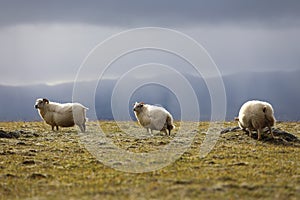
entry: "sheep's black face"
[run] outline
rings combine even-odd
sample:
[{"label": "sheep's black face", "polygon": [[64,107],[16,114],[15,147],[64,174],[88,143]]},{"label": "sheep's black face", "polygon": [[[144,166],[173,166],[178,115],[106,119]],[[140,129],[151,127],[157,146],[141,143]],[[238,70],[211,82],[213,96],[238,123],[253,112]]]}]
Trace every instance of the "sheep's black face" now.
[{"label": "sheep's black face", "polygon": [[37,99],[36,102],[35,107],[34,105],[35,109],[42,109],[46,103],[48,103],[50,102],[46,99]]},{"label": "sheep's black face", "polygon": [[42,99],[38,99],[36,100],[35,109],[37,109],[42,108],[44,103],[43,104],[43,100]]}]

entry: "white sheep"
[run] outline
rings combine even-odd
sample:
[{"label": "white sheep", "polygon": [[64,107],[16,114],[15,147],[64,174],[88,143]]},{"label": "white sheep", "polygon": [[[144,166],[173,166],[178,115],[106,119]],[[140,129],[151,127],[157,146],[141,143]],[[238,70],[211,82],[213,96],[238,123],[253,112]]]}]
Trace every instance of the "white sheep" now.
[{"label": "white sheep", "polygon": [[173,123],[173,118],[171,114],[165,109],[161,107],[147,104],[140,102],[141,103],[136,102],[134,105],[133,110],[138,121],[140,125],[147,129],[147,131],[151,134],[152,134],[152,130],[157,130],[165,132],[167,135],[167,130],[169,131],[169,135],[171,134],[171,130],[175,128],[174,124]]},{"label": "white sheep", "polygon": [[55,126],[57,131],[59,127],[70,127],[75,125],[79,126],[79,127],[82,132],[85,132],[86,128],[85,123],[87,120],[86,116],[86,112],[87,108],[82,105],[78,103],[66,103],[62,104],[53,102],[49,102],[49,100],[44,98],[44,99],[40,98],[36,100],[35,108],[38,109],[40,115],[43,120],[48,124],[52,126],[53,131]]},{"label": "white sheep", "polygon": [[275,125],[275,121],[274,112],[272,107],[269,103],[261,101],[256,100],[252,100],[247,102],[243,104],[239,112],[239,114],[238,118],[235,118],[238,122],[241,129],[246,130],[246,128],[249,132],[250,137],[252,133],[252,131],[256,130],[258,134],[258,140],[260,140],[262,131],[267,126],[269,130],[273,138],[274,138],[274,136],[271,127]]}]

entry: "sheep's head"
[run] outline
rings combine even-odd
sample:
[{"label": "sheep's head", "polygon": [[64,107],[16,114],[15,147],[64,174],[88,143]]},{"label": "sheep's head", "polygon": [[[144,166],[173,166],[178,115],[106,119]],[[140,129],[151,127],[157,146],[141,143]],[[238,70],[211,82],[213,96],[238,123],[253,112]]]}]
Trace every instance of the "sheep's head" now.
[{"label": "sheep's head", "polygon": [[138,113],[141,112],[145,104],[143,103],[145,102],[138,102],[140,103],[136,102],[135,103],[133,106],[133,111]]},{"label": "sheep's head", "polygon": [[49,100],[45,98],[42,99],[40,98],[36,100],[35,108],[38,109],[42,109],[43,108],[45,104],[49,104]]}]

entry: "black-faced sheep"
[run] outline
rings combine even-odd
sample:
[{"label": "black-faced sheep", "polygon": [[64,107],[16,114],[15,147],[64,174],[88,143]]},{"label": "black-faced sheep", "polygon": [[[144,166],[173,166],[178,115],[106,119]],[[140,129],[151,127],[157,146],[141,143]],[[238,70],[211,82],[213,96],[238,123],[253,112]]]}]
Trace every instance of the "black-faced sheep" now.
[{"label": "black-faced sheep", "polygon": [[173,118],[171,114],[165,109],[161,107],[147,104],[142,103],[144,102],[137,103],[137,101],[134,105],[133,111],[134,111],[136,118],[141,126],[142,126],[147,129],[147,131],[151,134],[152,134],[152,130],[157,130],[165,132],[168,135],[167,130],[169,131],[169,135],[171,134],[171,130],[175,127],[173,123]]},{"label": "black-faced sheep", "polygon": [[75,125],[75,124],[79,127],[82,132],[85,132],[86,128],[85,123],[87,119],[86,116],[86,112],[87,108],[82,105],[78,103],[68,103],[62,104],[53,102],[49,102],[49,100],[44,98],[43,100],[42,98],[36,100],[35,108],[38,109],[40,115],[43,120],[48,124],[52,126],[53,131],[55,126],[57,131],[59,128],[57,127],[70,127]]},{"label": "black-faced sheep", "polygon": [[261,138],[261,134],[264,128],[267,126],[273,138],[274,138],[274,136],[271,127],[275,125],[275,121],[274,112],[272,107],[269,103],[261,101],[253,100],[247,102],[243,104],[239,112],[239,114],[238,118],[235,118],[238,122],[241,129],[246,130],[246,128],[249,132],[250,137],[252,133],[252,131],[256,130],[258,134],[258,140],[262,139]]}]

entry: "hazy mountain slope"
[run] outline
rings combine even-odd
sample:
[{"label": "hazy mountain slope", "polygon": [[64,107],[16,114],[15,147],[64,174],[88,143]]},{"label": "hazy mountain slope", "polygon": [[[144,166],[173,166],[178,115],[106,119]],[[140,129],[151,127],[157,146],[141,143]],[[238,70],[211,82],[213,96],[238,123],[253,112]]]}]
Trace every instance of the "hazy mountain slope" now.
[{"label": "hazy mountain slope", "polygon": [[[275,111],[275,115],[278,120],[285,120],[296,121],[300,120],[300,94],[299,90],[300,84],[300,70],[292,72],[245,73],[235,74],[223,77],[227,99],[227,114],[226,119],[231,120],[237,114],[241,105],[246,101],[250,99],[258,99],[270,101],[274,107]],[[23,121],[41,120],[33,106],[37,97],[46,97],[53,101],[64,102],[72,101],[72,97],[73,83],[67,83],[52,86],[44,85],[20,86],[0,86],[0,121]],[[181,110],[180,109],[180,102],[176,99],[176,95],[167,89],[156,85],[147,85],[134,92],[129,100],[120,98],[119,101],[129,101],[128,109],[127,113],[119,113],[119,118],[126,120],[134,117],[131,106],[134,101],[142,101],[153,104],[158,104],[164,106],[174,115],[175,119],[180,119]],[[86,99],[82,103],[90,108],[90,112],[95,108],[98,119],[113,119],[111,111],[111,96],[116,80],[105,80],[97,89],[95,95],[95,101]],[[191,84],[198,98],[200,108],[201,120],[210,120],[210,96],[204,80],[197,76],[189,75],[185,75]],[[84,82],[86,88],[96,84],[94,82]],[[185,103],[188,103],[189,99],[187,96]],[[95,102],[95,107],[94,105],[90,102]]]}]

